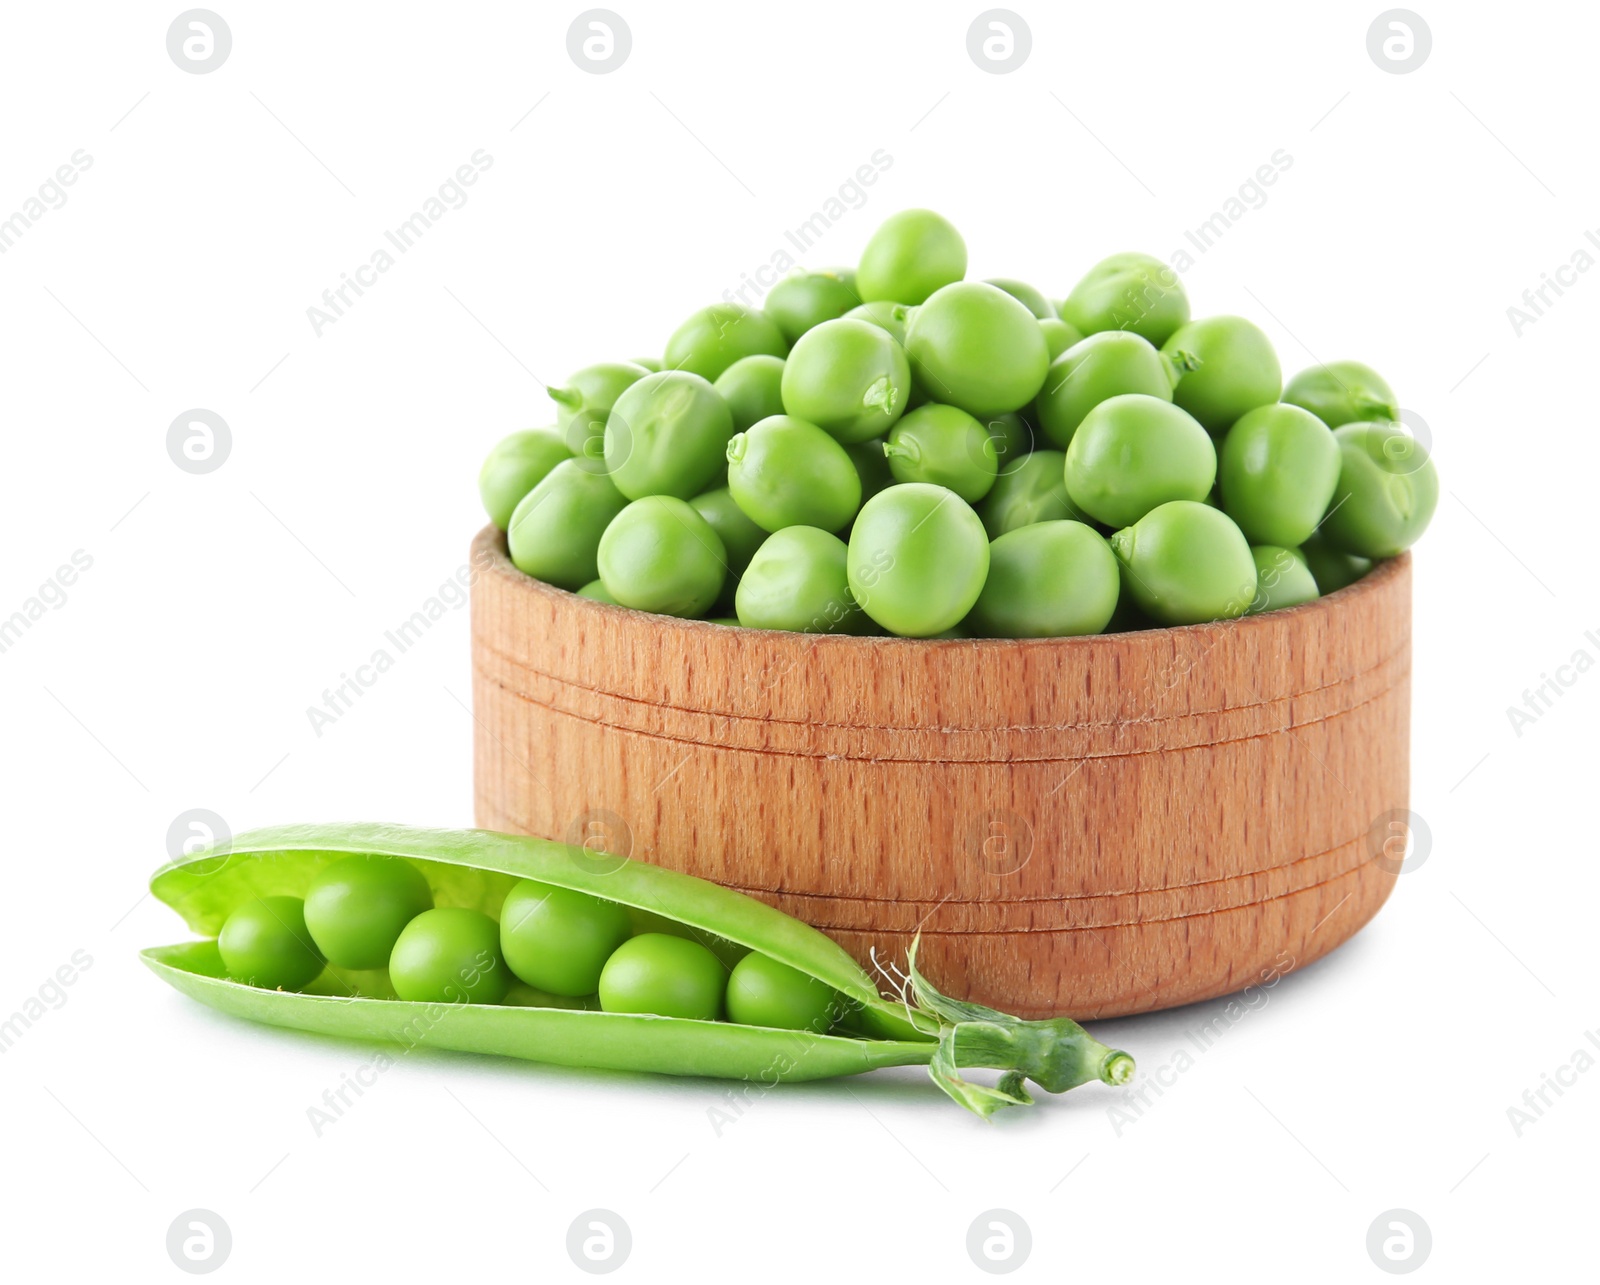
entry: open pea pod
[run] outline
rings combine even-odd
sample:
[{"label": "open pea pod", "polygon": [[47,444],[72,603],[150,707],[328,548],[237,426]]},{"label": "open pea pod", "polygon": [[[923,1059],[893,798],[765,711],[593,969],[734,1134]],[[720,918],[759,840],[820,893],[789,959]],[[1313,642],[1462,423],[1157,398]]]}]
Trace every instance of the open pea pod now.
[{"label": "open pea pod", "polygon": [[[332,1035],[516,1057],[560,1065],[776,1082],[832,1078],[889,1066],[924,1065],[944,1092],[981,1115],[1029,1102],[1024,1077],[1054,1093],[1095,1078],[1119,1085],[1133,1073],[1132,1058],[1100,1044],[1068,1019],[1031,1023],[940,996],[917,971],[912,951],[905,996],[891,1003],[844,950],[818,931],[754,899],[692,876],[541,839],[476,831],[423,830],[376,824],[280,826],[251,832],[157,871],[151,891],[178,912],[193,931],[214,939],[229,913],[248,898],[276,895],[304,896],[313,878],[329,863],[354,853],[406,858],[426,876],[437,907],[467,907],[497,918],[508,891],[523,878],[583,892],[630,907],[655,925],[663,920],[727,956],[745,950],[759,951],[830,986],[848,1001],[847,1033],[819,1034],[712,1021],[593,1011],[556,999],[498,1005],[396,1000],[383,974],[350,974],[331,968],[304,993],[268,990],[228,979],[215,939],[151,948],[141,954],[148,966],[176,989],[220,1011],[273,1025]],[[963,1080],[957,1070],[983,1066],[1004,1072],[997,1087]]]}]

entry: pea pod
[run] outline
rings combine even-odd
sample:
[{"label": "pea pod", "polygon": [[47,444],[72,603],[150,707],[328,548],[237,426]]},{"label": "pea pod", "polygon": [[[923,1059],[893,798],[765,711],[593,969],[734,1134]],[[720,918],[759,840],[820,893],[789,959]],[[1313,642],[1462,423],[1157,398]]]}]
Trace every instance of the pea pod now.
[{"label": "pea pod", "polygon": [[[832,1078],[889,1066],[924,1065],[946,1094],[981,1115],[1028,1102],[1024,1077],[1054,1093],[1094,1079],[1121,1085],[1133,1074],[1133,1059],[1094,1040],[1069,1019],[1028,1022],[941,996],[915,969],[915,947],[909,952],[906,992],[897,1003],[882,998],[871,979],[841,947],[818,931],[750,897],[684,874],[545,840],[479,831],[440,831],[365,824],[279,827],[238,836],[225,847],[201,851],[157,872],[150,888],[197,932],[214,938],[233,908],[252,897],[303,896],[315,875],[341,856],[364,854],[406,858],[427,878],[436,907],[464,907],[496,916],[508,891],[523,878],[588,893],[673,923],[693,935],[761,953],[827,985],[842,996],[851,1010],[836,1034],[538,1005],[406,1002],[395,998],[384,974],[357,974],[331,967],[304,993],[268,990],[229,980],[214,939],[153,948],[142,952],[146,964],[173,987],[219,1011],[272,1025],[332,1035],[508,1056],[568,1066],[780,1082]],[[997,1088],[963,1080],[959,1069],[984,1066],[1004,1073]]]}]

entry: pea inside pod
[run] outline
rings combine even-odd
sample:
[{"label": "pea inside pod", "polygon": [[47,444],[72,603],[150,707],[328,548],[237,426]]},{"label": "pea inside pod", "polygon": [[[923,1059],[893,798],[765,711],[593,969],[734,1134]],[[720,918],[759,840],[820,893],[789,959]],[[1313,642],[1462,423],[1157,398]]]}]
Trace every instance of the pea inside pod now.
[{"label": "pea inside pod", "polygon": [[558,996],[579,997],[597,994],[602,971],[608,959],[629,937],[632,929],[625,907],[576,891],[525,879],[512,888],[501,908],[500,947],[511,971],[525,984]]},{"label": "pea inside pod", "polygon": [[311,883],[304,905],[304,919],[311,937],[328,961],[346,968],[363,970],[385,968],[401,932],[414,918],[433,907],[431,891],[422,875],[405,861],[364,855],[346,857],[325,868]]},{"label": "pea inside pod", "polygon": [[[907,991],[891,1003],[836,942],[761,902],[677,872],[539,839],[472,831],[430,831],[378,825],[289,826],[237,836],[224,848],[197,852],[157,873],[151,890],[208,939],[146,950],[142,958],[157,975],[188,995],[227,1013],[272,1025],[413,1047],[423,1045],[575,1066],[777,1082],[822,1079],[896,1065],[923,1065],[945,1093],[981,1115],[1030,1101],[1024,1079],[1056,1093],[1094,1079],[1121,1085],[1133,1074],[1133,1059],[1100,1043],[1067,1019],[1025,1021],[944,996],[921,975],[914,944],[906,959]],[[412,918],[394,947],[389,978],[378,984],[333,967],[300,981],[302,993],[247,984],[213,935],[272,897],[294,904],[331,865],[351,856],[403,861],[423,876],[436,906]],[[641,914],[692,931],[633,935],[611,951],[596,983],[600,999],[561,997],[514,979],[500,948],[517,925],[504,909],[525,881],[624,909],[625,917],[607,911],[599,943]],[[700,937],[742,947],[737,985]],[[997,1086],[970,1082],[961,1070],[986,1066],[1003,1072]],[[311,947],[300,972],[322,965]],[[599,948],[591,936],[585,958],[590,969]],[[714,1006],[747,1022],[715,1020]]]},{"label": "pea inside pod", "polygon": [[270,989],[299,990],[316,978],[323,970],[325,961],[306,928],[303,899],[286,896],[270,896],[248,899],[233,912],[222,926],[216,945],[229,973],[253,985]]},{"label": "pea inside pod", "polygon": [[389,961],[390,978],[399,999],[438,1004],[464,1003],[495,1004],[504,999],[512,980],[499,948],[497,924],[487,913],[464,907],[436,907],[413,918],[399,935]]},{"label": "pea inside pod", "polygon": [[797,969],[754,951],[738,963],[731,972],[726,989],[726,1008],[731,1020],[744,1024],[825,1033],[835,1022],[843,1011],[840,997],[827,986]]}]

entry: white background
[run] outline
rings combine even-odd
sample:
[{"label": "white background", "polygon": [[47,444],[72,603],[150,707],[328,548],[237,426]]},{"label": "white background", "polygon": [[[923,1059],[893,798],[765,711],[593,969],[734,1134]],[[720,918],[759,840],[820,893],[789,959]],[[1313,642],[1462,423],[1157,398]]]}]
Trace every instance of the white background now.
[{"label": "white background", "polygon": [[[1000,1207],[1032,1227],[1024,1279],[1379,1279],[1364,1242],[1382,1210],[1415,1210],[1433,1230],[1424,1279],[1497,1279],[1578,1256],[1589,1268],[1600,1067],[1586,1072],[1518,1137],[1506,1113],[1600,1029],[1591,911],[1596,896],[1594,672],[1517,736],[1505,710],[1581,647],[1600,660],[1594,383],[1600,272],[1587,273],[1518,338],[1505,311],[1600,228],[1592,132],[1600,16],[1574,5],[1427,5],[1432,56],[1411,75],[1380,71],[1365,44],[1380,4],[1022,4],[1034,51],[1014,74],[986,74],[967,56],[966,31],[982,4],[625,5],[633,53],[616,73],[587,75],[567,56],[566,31],[580,6],[235,4],[216,0],[235,42],[226,65],[204,76],[178,70],[164,42],[179,5],[12,6],[0,51],[0,219],[17,209],[79,148],[93,165],[0,259],[0,617],[22,607],[77,549],[94,564],[0,661],[8,903],[0,940],[0,1016],[21,1007],[79,949],[94,962],[3,1057],[7,1277],[179,1280],[164,1244],[173,1217],[197,1206],[223,1216],[235,1244],[217,1279],[582,1278],[564,1249],[572,1218],[596,1206],[622,1215],[635,1243],[622,1277],[983,1279],[963,1247],[973,1218]],[[1266,327],[1289,370],[1341,356],[1375,364],[1431,429],[1444,492],[1416,564],[1413,801],[1432,846],[1374,923],[1335,955],[1286,979],[1130,1125],[1112,1121],[1118,1094],[1097,1085],[985,1125],[946,1103],[914,1071],[772,1093],[719,1135],[707,1119],[722,1087],[413,1052],[318,1138],[306,1112],[372,1051],[225,1020],[159,985],[135,953],[186,931],[142,890],[177,815],[207,807],[233,826],[338,818],[471,824],[468,619],[455,610],[320,738],[305,713],[461,566],[478,525],[476,466],[499,435],[551,420],[541,385],[591,361],[659,351],[674,324],[762,263],[879,148],[894,164],[824,238],[808,265],[851,264],[877,221],[906,205],[937,207],[965,231],[973,276],[1018,275],[1059,298],[1090,263],[1115,250],[1173,251],[1279,148],[1293,166],[1184,278],[1197,313],[1242,312]],[[479,148],[494,159],[469,196],[320,338],[306,313]],[[1098,1026],[1154,1076],[1221,1003]],[[168,459],[167,426],[196,406],[223,416],[234,440],[223,468],[194,477]]]}]

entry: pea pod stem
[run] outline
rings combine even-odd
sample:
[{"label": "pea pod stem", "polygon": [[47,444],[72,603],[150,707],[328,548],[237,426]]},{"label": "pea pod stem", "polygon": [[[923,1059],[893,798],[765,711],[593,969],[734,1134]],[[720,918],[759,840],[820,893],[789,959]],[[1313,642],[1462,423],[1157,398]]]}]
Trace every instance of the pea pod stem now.
[{"label": "pea pod stem", "polygon": [[[428,1004],[397,1000],[384,977],[326,974],[316,994],[265,990],[228,979],[214,940],[146,949],[145,964],[176,989],[221,1011],[269,1024],[333,1035],[498,1054],[561,1065],[723,1078],[768,1084],[829,1078],[893,1066],[923,1065],[943,1092],[980,1116],[1031,1102],[1025,1079],[1054,1094],[1094,1079],[1120,1085],[1132,1074],[1132,1058],[1097,1042],[1068,1018],[1029,1022],[939,993],[917,969],[918,941],[907,952],[906,970],[893,980],[899,1002],[886,1001],[861,967],[832,939],[753,898],[674,871],[540,839],[472,831],[430,831],[378,825],[288,826],[246,834],[156,872],[150,887],[198,933],[213,938],[232,909],[251,896],[302,895],[321,868],[347,854],[405,857],[427,876],[436,904],[498,912],[508,890],[523,878],[587,892],[771,957],[831,986],[849,1009],[843,1033],[817,1034],[736,1024],[519,1004]],[[994,1086],[967,1081],[961,1070],[986,1067],[1003,1073]]]}]

